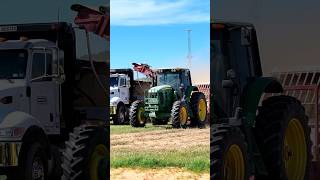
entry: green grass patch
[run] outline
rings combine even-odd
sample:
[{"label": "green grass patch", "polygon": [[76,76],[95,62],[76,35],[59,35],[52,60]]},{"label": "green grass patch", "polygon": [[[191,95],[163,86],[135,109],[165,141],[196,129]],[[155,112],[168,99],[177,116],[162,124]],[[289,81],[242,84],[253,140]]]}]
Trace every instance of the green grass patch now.
[{"label": "green grass patch", "polygon": [[111,167],[114,168],[161,168],[172,167],[183,168],[197,173],[210,172],[210,149],[208,145],[203,147],[196,147],[192,150],[188,151],[189,150],[179,151],[162,151],[149,152],[139,151],[133,152],[129,150],[122,149],[115,152],[111,152]]},{"label": "green grass patch", "polygon": [[155,125],[150,124],[146,124],[146,126],[144,127],[136,128],[129,125],[111,125],[110,128],[110,133],[111,135],[116,134],[132,133],[143,132],[159,130],[170,129],[172,129],[171,125],[153,126]]}]

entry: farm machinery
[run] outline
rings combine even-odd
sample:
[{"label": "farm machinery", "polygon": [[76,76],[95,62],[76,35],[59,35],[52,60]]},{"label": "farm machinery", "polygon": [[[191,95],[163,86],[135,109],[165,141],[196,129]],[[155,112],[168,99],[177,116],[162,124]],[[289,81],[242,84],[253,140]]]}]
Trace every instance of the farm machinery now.
[{"label": "farm machinery", "polygon": [[185,128],[188,126],[197,126],[201,127],[205,125],[207,113],[207,108],[206,99],[203,93],[199,91],[197,87],[192,85],[191,81],[191,77],[189,69],[176,68],[170,69],[160,69],[152,70],[149,66],[142,64],[133,64],[136,71],[146,73],[148,77],[152,77],[153,87],[145,92],[144,101],[138,100],[132,103],[129,114],[131,127],[144,127],[149,118],[154,125],[162,125],[167,124],[171,119],[173,128]]},{"label": "farm machinery", "polygon": [[[254,25],[242,23],[215,22],[211,24],[211,73],[210,77],[211,91],[211,137],[210,141],[211,151],[211,179],[218,179],[239,180],[254,179],[301,180],[309,178],[309,171],[311,167],[311,150],[310,129],[305,109],[300,100],[289,94],[283,95],[282,93],[284,89],[280,81],[273,77],[264,77],[262,73],[257,39]],[[274,94],[271,96],[266,96],[266,94]]]},{"label": "farm machinery", "polygon": [[98,62],[93,60],[91,56],[89,34],[91,32],[107,39],[109,35],[109,13],[106,7],[101,7],[97,10],[80,5],[74,5],[70,8],[78,13],[74,21],[78,28],[85,30],[87,37],[89,60],[76,59],[76,44],[75,30],[71,23],[63,22],[20,24],[0,25],[0,32],[0,154],[0,173],[7,175],[8,179],[18,180],[63,179],[88,179],[93,180],[104,179],[108,177],[109,150],[108,133],[106,123],[108,116],[106,112],[108,99],[108,94],[105,89],[109,73],[107,62]]}]

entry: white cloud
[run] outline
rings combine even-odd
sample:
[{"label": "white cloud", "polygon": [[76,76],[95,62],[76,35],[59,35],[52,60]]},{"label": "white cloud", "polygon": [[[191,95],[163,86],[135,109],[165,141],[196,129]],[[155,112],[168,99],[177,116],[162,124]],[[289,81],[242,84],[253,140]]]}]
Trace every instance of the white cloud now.
[{"label": "white cloud", "polygon": [[111,0],[111,25],[122,26],[131,26],[154,25],[179,24],[187,24],[194,23],[209,22],[210,18],[210,7],[209,0],[145,0]]}]

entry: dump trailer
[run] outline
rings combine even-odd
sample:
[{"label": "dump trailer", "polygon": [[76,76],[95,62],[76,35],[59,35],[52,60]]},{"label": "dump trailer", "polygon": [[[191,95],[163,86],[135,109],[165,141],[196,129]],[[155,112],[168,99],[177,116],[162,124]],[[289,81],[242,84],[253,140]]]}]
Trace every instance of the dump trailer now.
[{"label": "dump trailer", "polygon": [[113,124],[129,124],[129,110],[131,103],[137,100],[143,100],[144,91],[149,89],[152,83],[148,81],[134,80],[133,71],[132,69],[111,69],[110,72],[110,116],[112,121],[113,119]]},{"label": "dump trailer", "polygon": [[[263,75],[259,51],[257,33],[254,25],[246,23],[223,22],[213,21],[211,25],[210,45],[211,51],[210,57],[211,61],[210,79],[211,101],[211,133],[210,144],[211,150],[210,154],[211,160],[211,179],[229,179],[231,180],[250,179],[304,180],[309,179],[312,157],[312,144],[310,136],[310,131],[309,121],[306,110],[301,101],[291,94],[280,94],[285,90],[282,84],[277,78],[271,77],[267,77]],[[269,97],[264,98],[264,94],[275,94]]]},{"label": "dump trailer", "polygon": [[[8,179],[24,179],[28,180],[39,179],[92,179],[106,179],[108,162],[108,133],[105,125],[108,116],[107,111],[107,95],[95,77],[99,77],[102,82],[107,82],[109,73],[107,63],[76,59],[76,39],[73,25],[66,22],[54,22],[52,23],[42,23],[20,24],[0,25],[0,135],[0,173],[7,175]],[[76,7],[85,8],[80,6]]]}]

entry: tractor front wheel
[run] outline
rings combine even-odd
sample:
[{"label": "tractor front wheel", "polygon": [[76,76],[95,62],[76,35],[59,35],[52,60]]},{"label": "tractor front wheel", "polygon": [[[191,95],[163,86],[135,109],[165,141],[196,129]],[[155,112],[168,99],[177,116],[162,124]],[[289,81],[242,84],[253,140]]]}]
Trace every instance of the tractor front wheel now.
[{"label": "tractor front wheel", "polygon": [[144,115],[145,110],[144,109],[144,105],[143,101],[138,100],[134,102],[133,102],[130,109],[129,117],[130,121],[130,125],[133,127],[144,127],[146,123],[146,119]]},{"label": "tractor front wheel", "polygon": [[193,119],[192,117],[192,125],[196,125],[201,128],[205,126],[205,124],[207,117],[207,105],[205,95],[201,92],[193,92],[191,96],[191,106],[194,117]]},{"label": "tractor front wheel", "polygon": [[175,128],[185,128],[187,127],[188,117],[188,111],[186,103],[182,101],[177,101],[175,102],[174,102],[171,113],[172,125]]},{"label": "tractor front wheel", "polygon": [[247,145],[244,136],[240,129],[237,127],[233,127],[228,125],[222,124],[214,124],[211,128],[211,133],[210,144],[211,148],[210,157],[212,158],[210,163],[210,179],[236,180],[244,180],[248,179],[248,168]]},{"label": "tractor front wheel", "polygon": [[291,96],[280,96],[273,96],[263,101],[262,106],[259,110],[259,113],[257,117],[255,130],[258,144],[269,174],[267,177],[256,178],[258,179],[299,180],[304,180],[308,179],[311,160],[311,150],[310,129],[308,126],[308,117],[306,116],[304,108],[298,100],[292,97]]}]

